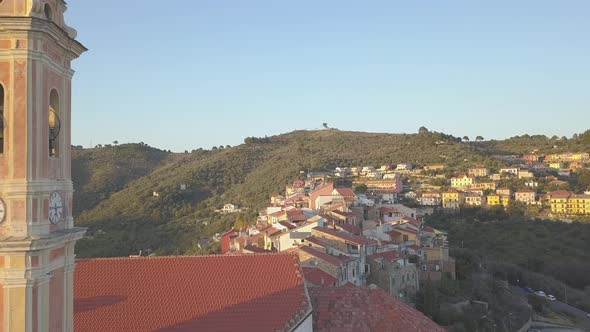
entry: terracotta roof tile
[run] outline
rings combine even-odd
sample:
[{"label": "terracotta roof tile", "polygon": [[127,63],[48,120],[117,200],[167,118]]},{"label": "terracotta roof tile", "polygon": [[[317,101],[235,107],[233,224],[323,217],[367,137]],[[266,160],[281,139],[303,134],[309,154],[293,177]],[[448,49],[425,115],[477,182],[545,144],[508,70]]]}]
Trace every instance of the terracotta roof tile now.
[{"label": "terracotta roof tile", "polygon": [[559,190],[555,191],[548,193],[551,198],[569,198],[572,194],[571,192],[564,190]]},{"label": "terracotta roof tile", "polygon": [[299,248],[299,250],[307,254],[323,261],[334,266],[341,266],[343,262],[343,260],[339,257],[330,255],[326,253],[308,246],[303,246]]},{"label": "terracotta roof tile", "polygon": [[279,224],[285,227],[289,230],[291,230],[297,228],[296,226],[286,221],[280,221]]},{"label": "terracotta roof tile", "polygon": [[265,331],[286,330],[289,322],[298,321],[311,311],[298,259],[294,254],[265,254],[259,255],[181,257],[154,257],[81,260],[77,262],[74,278],[74,330],[87,332],[102,331],[230,331],[243,330],[245,325],[251,330]]},{"label": "terracotta roof tile", "polygon": [[377,244],[377,241],[361,236],[353,235],[349,234],[339,231],[335,231],[327,228],[319,227],[315,227],[313,230],[342,239],[346,241],[361,245],[373,245]]},{"label": "terracotta roof tile", "polygon": [[354,235],[362,235],[362,229],[353,225],[348,224],[344,224],[342,225],[337,225],[336,227],[348,232]]},{"label": "terracotta roof tile", "polygon": [[351,332],[355,331],[405,332],[442,332],[446,330],[415,309],[390,296],[384,291],[380,289],[372,290],[366,287],[358,287],[351,285],[340,287],[330,288],[322,287],[310,288],[310,293],[314,310],[313,316],[314,320],[314,331],[320,332],[327,331]]},{"label": "terracotta roof tile", "polygon": [[348,197],[354,197],[355,195],[353,189],[349,188],[337,188],[335,189],[341,196]]},{"label": "terracotta roof tile", "polygon": [[369,256],[369,258],[374,259],[376,259],[381,258],[392,262],[404,257],[404,255],[398,251],[393,250],[391,251],[383,252],[374,254]]},{"label": "terracotta roof tile", "polygon": [[321,239],[314,236],[311,236],[307,238],[306,237],[305,241],[308,242],[324,247],[324,248],[329,247],[329,244],[325,241]]},{"label": "terracotta roof tile", "polygon": [[310,267],[302,267],[303,271],[306,281],[316,286],[324,287],[328,287],[337,285],[338,279],[318,268]]},{"label": "terracotta roof tile", "polygon": [[400,214],[402,213],[398,210],[393,208],[386,207],[383,207],[379,208],[381,214],[397,213]]}]

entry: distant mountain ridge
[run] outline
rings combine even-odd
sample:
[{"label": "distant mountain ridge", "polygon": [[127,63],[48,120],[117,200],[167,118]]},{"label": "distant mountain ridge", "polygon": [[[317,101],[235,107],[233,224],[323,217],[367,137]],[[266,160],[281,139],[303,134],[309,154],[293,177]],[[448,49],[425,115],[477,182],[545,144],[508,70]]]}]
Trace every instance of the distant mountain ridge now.
[{"label": "distant mountain ridge", "polygon": [[[424,164],[443,163],[453,166],[484,163],[492,153],[523,153],[530,140],[523,137],[500,141],[466,143],[455,137],[435,132],[425,132],[418,134],[386,134],[325,130],[315,131],[298,131],[276,136],[261,138],[248,137],[240,146],[210,150],[195,150],[189,153],[170,153],[141,144],[128,144],[90,149],[73,149],[72,169],[75,189],[74,210],[77,225],[89,228],[88,237],[79,243],[77,248],[79,257],[115,256],[126,255],[149,249],[162,254],[178,254],[199,252],[199,239],[209,237],[230,227],[235,220],[229,217],[216,215],[212,212],[226,202],[238,204],[250,209],[244,218],[253,218],[257,209],[266,205],[271,194],[283,191],[286,184],[298,177],[302,170],[331,170],[338,166],[382,165],[400,163]],[[585,133],[574,140],[560,141],[564,148],[553,149],[555,141],[549,138],[534,137],[534,144],[558,152],[567,147],[590,150],[590,132]]]}]

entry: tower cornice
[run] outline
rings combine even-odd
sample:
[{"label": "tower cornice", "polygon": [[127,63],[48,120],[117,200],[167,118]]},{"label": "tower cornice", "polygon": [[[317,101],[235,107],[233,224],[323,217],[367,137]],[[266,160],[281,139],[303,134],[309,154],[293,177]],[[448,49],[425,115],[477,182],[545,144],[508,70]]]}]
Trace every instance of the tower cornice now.
[{"label": "tower cornice", "polygon": [[0,16],[0,36],[7,34],[35,32],[40,32],[49,35],[55,43],[70,53],[70,58],[73,59],[78,58],[80,55],[88,50],[83,44],[74,39],[76,34],[74,30],[67,32],[54,22],[34,17],[26,17]]},{"label": "tower cornice", "polygon": [[78,227],[72,227],[74,228],[67,229],[41,236],[32,236],[21,238],[12,237],[4,238],[0,238],[0,255],[9,253],[14,254],[20,252],[24,253],[34,251],[51,249],[60,246],[62,246],[66,243],[72,243],[82,238],[86,232],[86,228]]}]

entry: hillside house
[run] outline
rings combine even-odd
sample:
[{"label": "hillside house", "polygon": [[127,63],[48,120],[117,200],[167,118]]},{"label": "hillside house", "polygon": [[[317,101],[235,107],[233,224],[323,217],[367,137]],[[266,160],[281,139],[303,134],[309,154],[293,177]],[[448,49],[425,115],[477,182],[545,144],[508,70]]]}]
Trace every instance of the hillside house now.
[{"label": "hillside house", "polygon": [[465,195],[465,205],[472,206],[482,206],[486,204],[486,200],[485,196],[482,195],[477,193],[471,192],[466,192]]},{"label": "hillside house", "polygon": [[356,285],[364,285],[364,277],[359,273],[363,270],[360,265],[360,259],[357,257],[348,256],[341,254],[332,255],[317,248],[309,246],[301,246],[297,251],[297,253],[301,262],[301,266],[306,267],[318,268],[338,280],[336,285],[339,286],[349,283]]},{"label": "hillside house", "polygon": [[239,208],[239,206],[232,204],[225,204],[222,209],[221,212],[225,214],[238,213],[242,211],[243,210]]},{"label": "hillside house", "polygon": [[442,196],[440,193],[436,192],[427,192],[425,193],[424,193],[417,199],[420,205],[425,206],[438,206],[441,204],[442,200]]},{"label": "hillside house", "polygon": [[500,188],[496,190],[496,194],[504,196],[512,196],[513,192],[512,189],[503,187],[505,188]]},{"label": "hillside house", "polygon": [[509,167],[505,168],[501,168],[500,170],[500,174],[508,174],[512,175],[517,176],[519,172],[519,168],[517,167]]},{"label": "hillside house", "polygon": [[537,203],[536,202],[536,195],[535,191],[528,189],[523,189],[525,190],[520,190],[515,193],[515,200],[522,203],[529,205]]},{"label": "hillside house", "polygon": [[464,192],[459,190],[452,189],[442,194],[442,200],[443,208],[450,209],[459,209],[461,205],[465,204],[465,194]]},{"label": "hillside house", "polygon": [[456,188],[463,188],[472,186],[475,182],[475,177],[473,176],[463,175],[463,176],[451,178],[451,187]]},{"label": "hillside house", "polygon": [[518,179],[530,179],[535,177],[534,173],[532,171],[526,170],[520,170],[518,175]]},{"label": "hillside house", "polygon": [[453,280],[456,279],[456,263],[454,258],[450,257],[448,247],[421,247],[422,255],[420,262],[420,276],[421,280],[427,280],[436,281],[441,280],[444,274],[448,274]]},{"label": "hillside house", "polygon": [[489,175],[490,174],[490,170],[488,168],[484,167],[474,167],[468,169],[468,175],[471,175],[477,177],[485,177]]},{"label": "hillside house", "polygon": [[409,263],[408,258],[399,251],[388,251],[376,253],[368,257],[368,262],[370,266],[370,274],[368,278],[368,283],[377,285],[391,295],[406,301],[412,301],[419,289],[419,273],[415,264]]},{"label": "hillside house", "polygon": [[413,169],[413,165],[411,164],[402,163],[397,165],[396,170],[401,171],[411,171]]}]

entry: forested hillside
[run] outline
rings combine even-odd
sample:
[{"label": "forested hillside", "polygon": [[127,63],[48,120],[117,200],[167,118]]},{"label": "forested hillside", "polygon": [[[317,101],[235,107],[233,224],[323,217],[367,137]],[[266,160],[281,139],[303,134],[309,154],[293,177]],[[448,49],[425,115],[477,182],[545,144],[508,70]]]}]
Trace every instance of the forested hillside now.
[{"label": "forested hillside", "polygon": [[[127,255],[149,249],[160,254],[179,254],[215,251],[202,240],[228,229],[237,219],[254,222],[257,209],[265,207],[271,194],[282,192],[286,184],[299,176],[301,171],[331,170],[338,166],[385,165],[405,162],[420,165],[440,162],[459,169],[476,164],[498,164],[489,156],[498,153],[526,153],[534,149],[548,153],[552,152],[590,150],[590,132],[568,139],[561,139],[527,135],[502,141],[476,142],[463,142],[458,138],[440,133],[423,132],[419,134],[385,134],[323,130],[319,131],[297,131],[277,136],[260,138],[248,137],[242,145],[208,150],[199,149],[184,153],[171,153],[152,148],[143,144],[131,144],[73,151],[73,178],[76,188],[74,211],[77,225],[88,227],[88,236],[77,244],[78,256],[83,257],[114,256]],[[214,213],[225,203],[239,204],[247,209],[243,215],[224,216]]]},{"label": "forested hillside", "polygon": [[[235,216],[220,216],[213,211],[228,202],[242,205],[251,211],[243,217],[253,219],[257,209],[263,207],[273,193],[281,192],[286,184],[296,178],[302,170],[330,170],[337,166],[376,165],[404,162],[419,164],[464,161],[474,162],[483,158],[474,147],[459,142],[453,137],[438,133],[408,134],[379,134],[325,130],[321,131],[299,131],[277,136],[262,138],[247,138],[241,146],[210,150],[195,150],[190,153],[172,154],[142,145],[124,145],[74,151],[73,172],[76,185],[75,208],[76,224],[89,228],[87,239],[79,242],[77,254],[81,257],[111,256],[126,255],[148,249],[164,254],[199,252],[198,239],[223,231],[233,224]],[[181,185],[187,188],[181,191]]]},{"label": "forested hillside", "polygon": [[568,152],[588,152],[590,145],[590,130],[580,134],[574,134],[572,138],[552,136],[551,138],[544,135],[527,135],[517,136],[504,140],[494,140],[483,142],[477,142],[471,143],[475,146],[490,154],[526,154],[535,151],[541,154],[546,154]]}]

